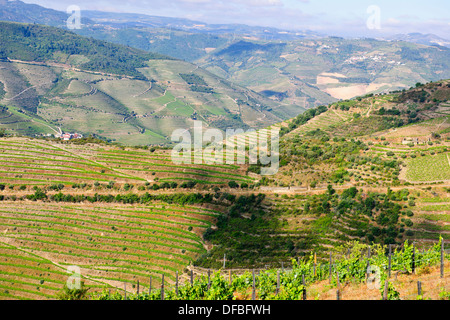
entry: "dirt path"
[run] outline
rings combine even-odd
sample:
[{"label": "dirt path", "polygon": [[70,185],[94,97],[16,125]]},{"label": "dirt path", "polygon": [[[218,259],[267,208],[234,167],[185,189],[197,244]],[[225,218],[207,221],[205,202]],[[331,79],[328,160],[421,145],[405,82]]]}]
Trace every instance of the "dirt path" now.
[{"label": "dirt path", "polygon": [[336,112],[337,111],[333,108],[332,107],[333,112],[340,118],[345,122],[346,120],[343,116]]},{"label": "dirt path", "polygon": [[371,112],[373,109],[373,101],[371,101],[371,105],[366,115],[366,117],[369,117]]},{"label": "dirt path", "polygon": [[436,131],[440,131],[438,130],[447,122],[448,118],[445,118],[443,122],[436,127]]},{"label": "dirt path", "polygon": [[[69,278],[71,273],[67,272],[67,266],[63,265],[56,261],[47,253],[40,252],[36,252],[36,250],[30,250],[19,247],[14,244],[11,238],[7,237],[0,237],[0,242],[17,250],[40,258],[46,260],[52,264],[56,267],[68,273],[67,276]],[[80,272],[83,278],[102,285],[109,285],[113,287],[123,286],[122,282],[115,281],[92,277],[88,275],[88,269],[80,268]],[[128,290],[126,291],[131,293],[133,292]]]},{"label": "dirt path", "polygon": [[50,82],[46,83],[42,83],[42,84],[29,87],[26,89],[22,91],[13,97],[11,98],[4,98],[4,100],[9,101],[16,99],[18,97],[29,90],[33,89],[34,88],[50,84],[52,83]]},{"label": "dirt path", "polygon": [[145,94],[152,89],[152,83],[153,85],[152,81],[150,81],[150,85],[149,88],[148,88],[143,92],[133,96],[135,98],[136,98]]},{"label": "dirt path", "polygon": [[108,167],[103,164],[91,159],[88,157],[84,156],[80,153],[76,154],[69,151],[62,146],[60,145],[57,146],[53,145],[54,148],[59,149],[69,154],[78,158],[97,165],[116,173],[121,175],[125,178],[131,178],[137,180],[139,180],[139,178],[120,171],[110,167]]}]

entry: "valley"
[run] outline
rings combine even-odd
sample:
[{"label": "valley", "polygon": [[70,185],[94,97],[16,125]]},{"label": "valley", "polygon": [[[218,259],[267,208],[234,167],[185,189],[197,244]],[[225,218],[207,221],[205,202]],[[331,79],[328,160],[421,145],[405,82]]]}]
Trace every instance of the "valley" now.
[{"label": "valley", "polygon": [[[317,32],[231,24],[210,24],[192,20],[127,13],[83,10],[79,29],[68,31],[67,13],[17,1],[0,1],[0,300],[280,300],[381,299],[386,300],[449,299],[450,197],[450,51],[447,40],[432,34],[412,33],[373,38],[327,36]],[[81,287],[70,289],[68,280],[79,277]],[[374,275],[379,287],[370,289]],[[232,151],[227,148],[231,142],[238,144]]]},{"label": "valley", "polygon": [[[190,270],[221,270],[225,254],[227,269],[276,268],[289,265],[292,258],[306,259],[313,251],[319,261],[326,261],[328,254],[351,242],[396,245],[408,240],[423,250],[443,237],[447,250],[450,235],[448,226],[450,179],[447,174],[449,152],[447,102],[437,102],[431,107],[427,107],[434,99],[448,95],[447,80],[388,95],[376,95],[333,104],[326,108],[313,109],[280,125],[282,135],[279,173],[272,177],[260,176],[258,165],[205,164],[176,165],[170,160],[171,148],[153,147],[122,147],[90,138],[69,141],[8,137],[0,139],[2,164],[0,178],[2,261],[4,298],[41,299],[52,298],[62,287],[61,278],[65,267],[79,265],[86,285],[92,293],[127,286],[133,293],[139,280],[141,290],[146,290],[151,276],[154,289],[158,287],[163,274],[168,286],[173,286],[178,271],[180,281],[189,282]],[[415,119],[404,108],[422,92],[430,93],[424,101],[415,103]],[[400,125],[406,118],[412,120],[409,125]],[[48,266],[45,274],[41,265]],[[333,133],[333,139],[324,139]]]}]

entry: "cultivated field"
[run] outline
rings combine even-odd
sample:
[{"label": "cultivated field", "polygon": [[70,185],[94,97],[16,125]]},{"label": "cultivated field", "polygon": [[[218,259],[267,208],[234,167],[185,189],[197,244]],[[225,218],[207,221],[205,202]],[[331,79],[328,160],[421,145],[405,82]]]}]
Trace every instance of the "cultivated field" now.
[{"label": "cultivated field", "polygon": [[156,202],[144,205],[107,205],[42,203],[4,201],[0,213],[0,235],[1,242],[0,259],[0,296],[7,298],[54,298],[56,292],[60,291],[69,275],[64,268],[75,265],[81,268],[81,275],[95,288],[106,286],[118,286],[123,289],[123,282],[135,283],[139,280],[146,287],[152,275],[154,285],[159,283],[163,273],[168,281],[174,281],[175,271],[180,271],[199,255],[206,252],[201,236],[206,228],[210,226],[219,212],[201,207],[176,205]]},{"label": "cultivated field", "polygon": [[0,158],[3,164],[0,170],[0,183],[16,186],[21,185],[47,185],[61,183],[68,186],[80,183],[85,183],[91,186],[96,182],[103,183],[111,181],[120,186],[126,183],[135,185],[146,186],[150,183],[163,182],[176,182],[180,184],[187,181],[191,181],[201,184],[225,185],[231,181],[253,183],[254,179],[248,176],[244,167],[225,164],[176,164],[172,161],[170,149],[158,149],[153,152],[140,149],[125,149],[110,146],[65,144],[20,138],[5,138],[0,140]]},{"label": "cultivated field", "polygon": [[449,153],[443,153],[435,155],[420,157],[414,159],[410,159],[407,166],[408,166],[407,176],[408,180],[416,182],[420,182],[427,181],[431,182],[436,181],[450,180],[450,162]]}]

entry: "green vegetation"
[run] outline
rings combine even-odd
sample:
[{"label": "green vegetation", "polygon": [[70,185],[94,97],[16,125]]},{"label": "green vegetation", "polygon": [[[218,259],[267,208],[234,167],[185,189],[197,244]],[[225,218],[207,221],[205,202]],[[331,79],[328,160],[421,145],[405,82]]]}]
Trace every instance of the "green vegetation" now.
[{"label": "green vegetation", "polygon": [[414,159],[410,159],[408,165],[408,179],[412,181],[431,181],[450,180],[450,162],[449,158],[448,153],[443,153],[437,155],[420,157]]},{"label": "green vegetation", "polygon": [[[209,127],[225,130],[230,127],[247,128],[261,128],[287,118],[286,114],[281,116],[275,111],[279,105],[272,100],[224,80],[189,63],[123,46],[83,37],[71,32],[51,27],[4,22],[2,26],[0,50],[13,62],[0,61],[0,102],[8,108],[0,110],[0,125],[9,132],[33,137],[57,133],[59,127],[66,132],[76,132],[111,142],[116,142],[126,145],[153,145],[170,143],[171,134],[177,128],[190,127],[192,119],[204,121]],[[183,76],[188,84],[188,88],[179,85]],[[302,110],[297,110],[296,115]]]},{"label": "green vegetation", "polygon": [[[445,183],[450,180],[449,135],[449,80],[422,84],[423,80],[448,74],[448,51],[425,47],[377,41],[333,39],[285,42],[238,40],[229,44],[218,38],[208,52],[191,54],[203,58],[201,65],[253,90],[240,87],[190,63],[88,38],[64,30],[28,24],[0,23],[0,160],[0,232],[4,241],[0,245],[0,296],[7,299],[123,299],[122,294],[99,290],[111,288],[111,283],[148,283],[149,276],[155,280],[151,294],[127,294],[128,299],[160,299],[161,276],[165,276],[166,299],[247,299],[253,278],[248,272],[229,281],[218,271],[208,284],[204,274],[207,269],[233,268],[268,269],[255,276],[257,299],[302,299],[305,291],[332,275],[330,288],[347,281],[357,285],[365,281],[368,265],[379,267],[383,293],[387,261],[387,245],[393,245],[392,271],[412,273],[412,241],[422,250],[427,242],[449,240],[448,189]],[[274,176],[261,176],[262,161],[249,165],[214,163],[174,164],[169,139],[174,128],[192,128],[192,120],[202,120],[208,128],[280,128],[280,169]],[[67,277],[66,266],[79,265],[85,274],[82,290],[71,290],[64,286]],[[434,266],[439,258],[440,243],[425,251],[416,251],[416,268]],[[191,285],[186,284],[173,291],[176,272],[187,272],[187,266],[202,276]],[[59,131],[82,133],[86,138],[65,141],[51,137]],[[110,33],[130,36],[130,44],[135,44],[137,34],[146,39],[145,33],[132,28]],[[389,299],[402,299],[399,289],[391,282],[386,290]],[[370,87],[377,89],[351,101],[343,97]],[[256,141],[256,134],[239,135],[236,141]],[[277,270],[293,267],[280,275],[280,287],[276,290]],[[362,58],[380,55],[377,64]],[[396,85],[381,85],[394,76]],[[376,94],[387,89],[398,90],[389,94]],[[411,81],[417,86],[401,91]],[[384,59],[403,60],[389,65]],[[19,137],[30,134],[41,139]],[[329,265],[330,252],[336,261]]]},{"label": "green vegetation", "polygon": [[[149,293],[127,295],[126,300],[161,300],[163,295],[165,300],[232,300],[238,298],[245,300],[250,299],[254,294],[254,299],[261,300],[301,300],[306,297],[306,293],[316,282],[326,280],[331,282],[330,287],[339,289],[341,285],[351,281],[354,284],[366,282],[368,276],[374,280],[375,285],[379,285],[379,300],[383,299],[385,282],[388,278],[388,258],[386,254],[386,246],[376,246],[371,248],[372,256],[367,258],[367,246],[353,243],[346,247],[341,247],[340,251],[349,250],[346,258],[335,259],[332,264],[326,263],[317,264],[312,254],[302,259],[291,261],[292,268],[287,273],[278,269],[263,270],[255,274],[249,272],[235,276],[230,280],[218,272],[209,279],[204,275],[196,278],[193,282],[181,285],[176,288],[165,286],[164,291],[158,288]],[[405,241],[402,250],[393,250],[391,257],[391,272],[401,271],[411,275],[413,268],[418,268],[436,265],[440,258],[440,242],[428,250],[414,255],[412,245]],[[117,292],[112,295],[106,290],[100,293],[92,295],[93,300],[125,300],[124,296]],[[387,300],[398,300],[402,298],[392,283],[388,281]],[[367,266],[371,266],[372,270],[378,270],[376,274],[368,274]],[[447,298],[448,294],[441,292],[441,298]]]},{"label": "green vegetation", "polygon": [[[169,59],[165,56],[149,53],[123,46],[112,44],[97,40],[81,37],[71,32],[56,28],[40,26],[41,25],[28,25],[6,22],[2,22],[1,25],[2,32],[0,34],[0,50],[11,59],[44,62],[55,59],[55,54],[66,56],[66,58],[73,55],[80,55],[85,57],[87,62],[83,63],[77,67],[87,70],[98,71],[127,75],[144,79],[136,69],[145,66],[145,61],[151,59]],[[33,50],[29,50],[32,46]]]}]

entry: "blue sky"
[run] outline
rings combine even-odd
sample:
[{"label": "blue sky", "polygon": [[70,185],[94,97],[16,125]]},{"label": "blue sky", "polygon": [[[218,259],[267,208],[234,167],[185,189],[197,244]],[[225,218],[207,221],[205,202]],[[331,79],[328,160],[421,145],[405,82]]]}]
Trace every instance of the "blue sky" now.
[{"label": "blue sky", "polygon": [[[410,32],[433,33],[450,40],[450,0],[307,0],[131,0],[127,1],[119,0],[23,0],[28,3],[34,3],[59,10],[65,10],[70,5],[77,5],[83,10],[95,10],[121,12],[134,12],[155,15],[187,18],[210,23],[240,23],[252,25],[277,27],[285,29],[302,30],[309,29],[330,35],[351,36],[383,36]],[[375,11],[367,12],[370,6],[378,8],[379,18],[379,28],[368,28],[367,21],[373,21]]]}]

